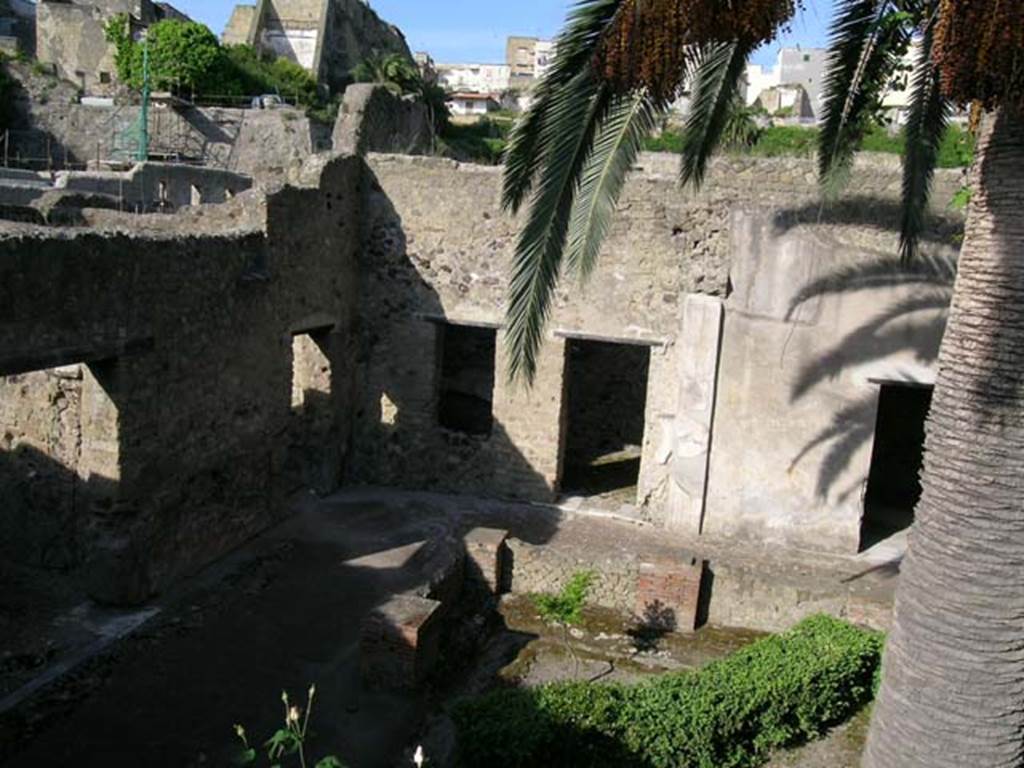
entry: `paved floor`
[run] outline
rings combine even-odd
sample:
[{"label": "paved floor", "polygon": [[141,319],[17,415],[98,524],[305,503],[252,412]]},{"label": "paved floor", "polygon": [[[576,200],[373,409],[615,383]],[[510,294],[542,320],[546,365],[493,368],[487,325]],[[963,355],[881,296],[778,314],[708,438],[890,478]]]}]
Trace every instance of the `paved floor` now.
[{"label": "paved floor", "polygon": [[[120,641],[110,627],[121,627],[138,612],[93,620],[93,633],[78,631],[78,642],[57,650],[50,664],[68,664],[106,632],[107,650],[78,665],[71,674],[0,716],[0,761],[15,752],[6,765],[39,768],[70,765],[227,766],[234,748],[233,723],[243,723],[251,734],[270,734],[280,723],[282,689],[301,695],[313,681],[318,685],[318,703],[313,716],[314,752],[333,751],[355,768],[391,766],[417,735],[416,730],[428,703],[425,695],[365,695],[357,682],[357,634],[361,618],[391,594],[411,588],[424,580],[422,563],[414,556],[423,542],[443,534],[459,535],[478,525],[506,528],[525,542],[611,553],[673,548],[660,531],[639,524],[562,512],[553,508],[420,493],[354,489],[321,501],[307,500],[298,515],[145,609],[154,612],[137,631]],[[885,570],[893,551],[874,558],[836,558],[808,555],[804,566],[837,581],[861,577],[884,585],[895,576]],[[81,628],[90,611],[79,605],[79,616],[67,614],[51,620]]]}]

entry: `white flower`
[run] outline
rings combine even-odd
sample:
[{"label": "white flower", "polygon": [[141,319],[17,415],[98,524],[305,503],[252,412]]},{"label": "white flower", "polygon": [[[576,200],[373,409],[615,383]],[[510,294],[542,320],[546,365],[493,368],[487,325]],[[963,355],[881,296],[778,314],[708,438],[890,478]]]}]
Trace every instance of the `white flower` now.
[{"label": "white flower", "polygon": [[413,762],[418,768],[422,768],[425,762],[425,758],[423,750],[422,745],[418,745],[413,757]]},{"label": "white flower", "polygon": [[289,723],[290,722],[296,723],[299,721],[300,715],[298,707],[292,706],[288,711],[287,719]]}]

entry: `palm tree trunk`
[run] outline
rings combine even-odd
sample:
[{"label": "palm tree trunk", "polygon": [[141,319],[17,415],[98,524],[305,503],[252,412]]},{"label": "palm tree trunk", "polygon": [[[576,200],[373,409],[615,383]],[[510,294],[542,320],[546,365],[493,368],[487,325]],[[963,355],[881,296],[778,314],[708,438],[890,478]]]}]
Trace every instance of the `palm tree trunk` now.
[{"label": "palm tree trunk", "polygon": [[972,180],[973,194],[950,318],[940,355],[938,376],[927,432],[922,494],[897,594],[894,627],[887,644],[881,690],[876,704],[864,760],[865,768],[1021,768],[1024,764],[1024,118],[1019,107],[1004,106],[985,122]]}]

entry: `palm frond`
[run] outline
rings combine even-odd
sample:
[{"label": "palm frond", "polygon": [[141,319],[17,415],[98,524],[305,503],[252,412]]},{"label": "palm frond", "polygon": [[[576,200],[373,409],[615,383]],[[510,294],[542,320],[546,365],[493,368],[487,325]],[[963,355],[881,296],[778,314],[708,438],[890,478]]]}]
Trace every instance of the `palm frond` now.
[{"label": "palm frond", "polygon": [[502,203],[506,209],[516,213],[530,193],[546,152],[546,146],[556,138],[552,132],[552,112],[556,109],[563,90],[583,71],[591,67],[603,34],[623,4],[623,0],[580,0],[569,16],[565,29],[557,39],[555,56],[549,71],[535,89],[533,103],[512,129],[504,160],[505,166]]},{"label": "palm frond", "polygon": [[903,164],[903,173],[901,229],[901,257],[907,263],[918,254],[920,238],[923,232],[941,142],[952,113],[952,105],[942,92],[939,71],[932,61],[932,44],[934,36],[934,18],[927,21],[921,41],[913,76],[906,129],[906,149]]},{"label": "palm frond", "polygon": [[826,191],[835,191],[846,179],[856,150],[863,136],[871,108],[875,105],[889,83],[902,53],[909,41],[911,25],[907,23],[912,14],[902,11],[894,0],[841,0],[831,30],[829,62],[823,83],[823,106],[824,116],[819,133],[819,177]]},{"label": "palm frond", "polygon": [[728,122],[748,58],[752,51],[751,46],[734,42],[712,44],[697,52],[691,108],[685,125],[681,170],[681,182],[684,186],[691,183],[697,188],[703,181],[709,160],[720,142]]},{"label": "palm frond", "polygon": [[594,267],[602,244],[611,225],[612,217],[627,176],[642,148],[644,139],[654,128],[658,118],[665,110],[665,106],[657,103],[645,94],[615,98],[595,135],[591,152],[581,175],[579,188],[570,222],[568,242],[565,256],[569,270],[579,275],[581,280],[588,278]]},{"label": "palm frond", "polygon": [[557,284],[573,209],[582,174],[588,160],[598,127],[605,121],[614,100],[606,85],[598,81],[590,69],[586,68],[554,95],[546,112],[544,145],[535,182],[536,188],[526,223],[521,231],[514,256],[507,319],[507,342],[510,379],[524,377],[529,383],[535,378],[537,356],[550,307],[551,296]]}]

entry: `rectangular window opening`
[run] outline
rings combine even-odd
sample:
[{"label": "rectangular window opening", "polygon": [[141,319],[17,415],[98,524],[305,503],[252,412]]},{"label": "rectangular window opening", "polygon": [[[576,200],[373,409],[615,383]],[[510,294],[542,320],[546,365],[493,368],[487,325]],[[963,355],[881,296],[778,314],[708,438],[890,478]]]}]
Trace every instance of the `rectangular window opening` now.
[{"label": "rectangular window opening", "polygon": [[439,424],[442,428],[474,436],[487,437],[493,430],[493,401],[495,381],[496,330],[491,328],[444,324],[439,326],[440,368],[440,381],[438,411]]},{"label": "rectangular window opening", "polygon": [[633,504],[636,496],[645,428],[646,405],[651,352],[649,346],[574,338],[566,340],[566,369],[567,419],[563,445],[563,468],[561,490],[568,495],[605,498],[614,503]]},{"label": "rectangular window opening", "polygon": [[294,413],[304,414],[324,410],[330,401],[332,379],[331,362],[327,354],[329,329],[303,333],[297,333],[292,336],[292,383],[291,406]]},{"label": "rectangular window opening", "polygon": [[920,476],[924,453],[925,423],[931,404],[933,387],[899,384],[881,384],[873,450],[865,498],[865,505],[861,533],[861,550],[867,549],[909,528],[914,521],[914,511],[921,494]]}]

